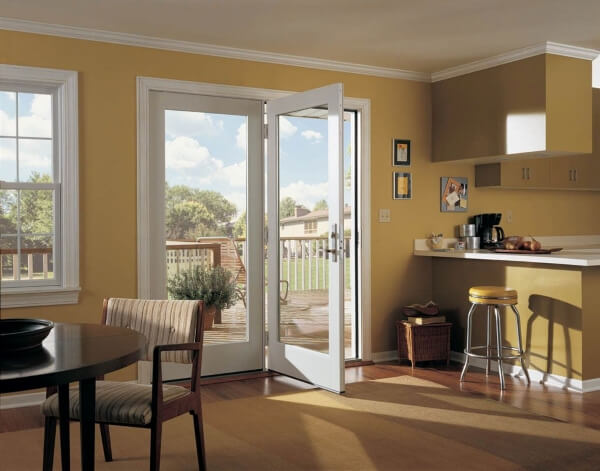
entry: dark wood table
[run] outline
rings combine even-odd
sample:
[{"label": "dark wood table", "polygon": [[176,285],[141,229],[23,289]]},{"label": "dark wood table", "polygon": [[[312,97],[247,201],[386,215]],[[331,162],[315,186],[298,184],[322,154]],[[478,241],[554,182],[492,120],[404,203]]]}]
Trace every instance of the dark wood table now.
[{"label": "dark wood table", "polygon": [[[82,470],[94,470],[95,412],[95,403],[96,377],[124,367],[139,360],[144,353],[146,340],[143,335],[131,329],[93,324],[68,324],[56,323],[54,328],[42,344],[42,348],[28,353],[0,354],[0,393],[12,392],[58,385],[60,417],[60,438],[68,444],[69,436],[69,407],[68,386],[70,382],[79,382],[80,402],[80,425]],[[63,470],[69,470],[69,455],[61,457]]]}]

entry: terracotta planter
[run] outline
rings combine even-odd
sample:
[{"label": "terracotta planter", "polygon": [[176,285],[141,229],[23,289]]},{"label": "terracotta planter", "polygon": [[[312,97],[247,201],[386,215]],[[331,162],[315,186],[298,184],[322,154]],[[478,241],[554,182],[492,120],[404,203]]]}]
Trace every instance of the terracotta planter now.
[{"label": "terracotta planter", "polygon": [[204,308],[203,319],[203,326],[204,330],[208,330],[212,329],[214,320],[215,319],[216,309],[217,311],[216,306],[208,306]]}]

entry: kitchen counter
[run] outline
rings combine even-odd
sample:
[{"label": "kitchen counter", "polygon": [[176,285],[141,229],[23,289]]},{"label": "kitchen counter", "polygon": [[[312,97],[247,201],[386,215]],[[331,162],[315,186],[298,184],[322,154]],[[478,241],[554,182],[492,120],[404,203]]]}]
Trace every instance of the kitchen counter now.
[{"label": "kitchen counter", "polygon": [[456,250],[452,248],[458,239],[444,239],[444,245],[442,249],[435,250],[430,248],[427,239],[417,239],[414,243],[414,255],[421,256],[462,259],[483,260],[566,265],[585,267],[600,266],[600,236],[566,236],[534,237],[542,243],[543,248],[563,247],[563,250],[549,254],[521,254],[497,253],[486,250]]}]

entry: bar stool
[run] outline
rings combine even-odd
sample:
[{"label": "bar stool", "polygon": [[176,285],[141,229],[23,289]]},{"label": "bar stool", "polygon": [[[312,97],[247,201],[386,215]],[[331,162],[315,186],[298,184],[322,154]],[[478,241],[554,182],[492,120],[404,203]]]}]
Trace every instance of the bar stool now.
[{"label": "bar stool", "polygon": [[[461,373],[460,380],[462,382],[467,371],[471,357],[486,359],[486,375],[489,375],[491,360],[496,360],[498,364],[498,371],[500,379],[501,389],[505,390],[505,384],[503,370],[503,360],[519,358],[528,384],[530,384],[530,378],[524,360],[525,353],[522,348],[520,316],[516,307],[518,296],[516,290],[511,289],[500,286],[476,286],[469,289],[469,300],[471,304],[467,318],[467,342],[465,350],[465,362]],[[502,345],[502,332],[499,306],[510,307],[515,314],[518,342],[518,348]],[[487,323],[486,346],[471,346],[472,324],[472,317],[478,305],[487,305]],[[492,355],[491,336],[491,318],[492,308],[495,314],[496,334],[496,355]],[[504,355],[505,350],[518,352],[513,355]],[[486,355],[473,353],[478,350],[485,350]]]}]

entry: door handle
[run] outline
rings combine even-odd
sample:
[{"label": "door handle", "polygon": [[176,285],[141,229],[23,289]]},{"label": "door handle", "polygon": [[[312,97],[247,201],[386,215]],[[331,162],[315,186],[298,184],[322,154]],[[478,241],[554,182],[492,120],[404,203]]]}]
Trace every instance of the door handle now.
[{"label": "door handle", "polygon": [[337,242],[338,235],[337,234],[337,224],[333,223],[331,232],[330,236],[331,242],[331,249],[326,249],[326,252],[331,254],[331,259],[333,262],[337,262],[338,255]]}]

